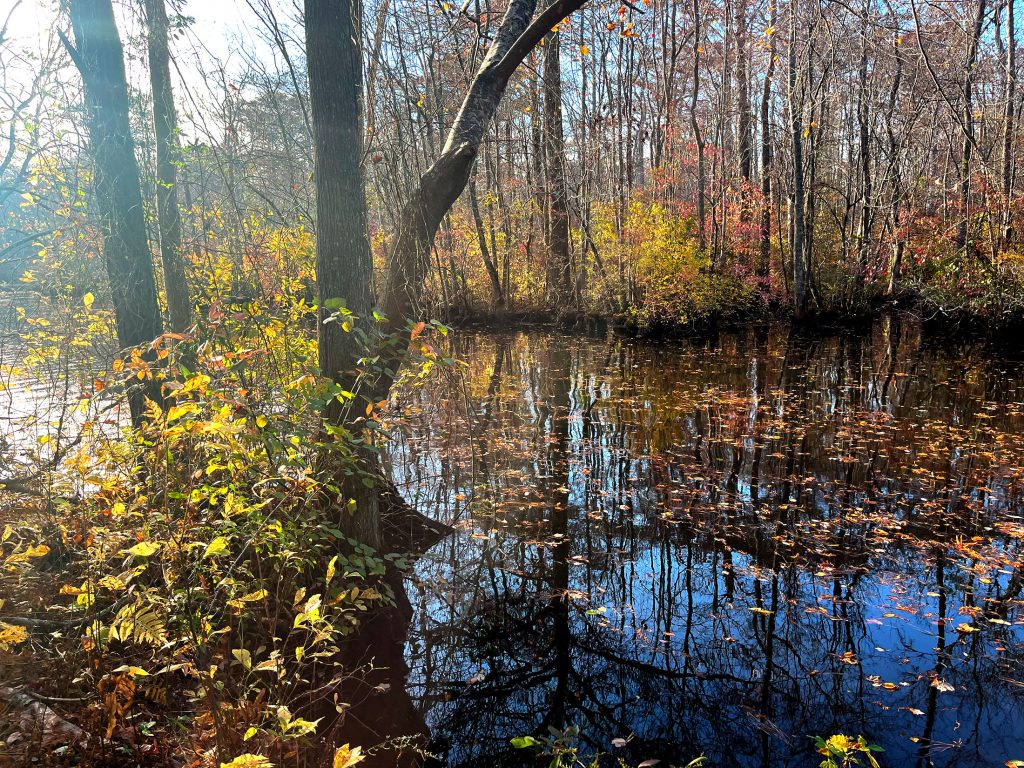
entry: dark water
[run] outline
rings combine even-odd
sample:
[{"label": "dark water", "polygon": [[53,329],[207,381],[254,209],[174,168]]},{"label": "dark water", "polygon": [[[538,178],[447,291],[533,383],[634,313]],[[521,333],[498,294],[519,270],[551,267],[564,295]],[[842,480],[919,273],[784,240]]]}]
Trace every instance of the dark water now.
[{"label": "dark water", "polygon": [[976,346],[924,338],[916,327],[889,318],[865,335],[812,336],[778,328],[745,331],[706,342],[643,343],[614,337],[584,338],[546,333],[462,335],[452,341],[465,373],[450,386],[404,394],[407,438],[395,449],[395,474],[423,511],[458,525],[458,534],[436,545],[419,564],[409,591],[415,615],[407,647],[410,695],[430,726],[435,753],[453,767],[536,764],[509,746],[510,737],[578,725],[585,750],[609,751],[634,763],[654,757],[676,765],[704,753],[718,766],[817,766],[810,735],[861,734],[885,748],[885,766],[999,766],[1024,756],[1024,364]]}]

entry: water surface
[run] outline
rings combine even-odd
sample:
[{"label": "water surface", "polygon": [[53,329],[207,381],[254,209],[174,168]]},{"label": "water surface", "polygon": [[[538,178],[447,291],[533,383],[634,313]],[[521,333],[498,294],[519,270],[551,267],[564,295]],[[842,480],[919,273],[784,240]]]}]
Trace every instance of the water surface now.
[{"label": "water surface", "polygon": [[458,533],[437,545],[418,563],[409,594],[416,612],[407,647],[410,694],[429,724],[436,754],[453,767],[532,764],[509,745],[510,737],[578,725],[584,749],[678,764],[705,753],[719,766],[817,766],[809,734],[858,733],[885,748],[884,766],[989,766],[1024,757],[1024,632],[1022,478],[1024,463],[1024,364],[983,347],[927,338],[906,322],[886,318],[867,335],[809,335],[780,327],[727,334],[708,341],[659,343],[547,333],[461,333],[451,344],[466,370],[450,384],[401,394],[406,436],[394,449],[394,474],[422,510],[457,525]]}]

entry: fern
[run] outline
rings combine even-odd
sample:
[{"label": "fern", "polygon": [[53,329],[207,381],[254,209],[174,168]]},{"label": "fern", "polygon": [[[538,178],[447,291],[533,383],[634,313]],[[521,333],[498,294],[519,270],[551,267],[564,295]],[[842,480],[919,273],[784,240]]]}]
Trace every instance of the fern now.
[{"label": "fern", "polygon": [[110,638],[126,642],[132,641],[138,644],[146,644],[156,646],[163,645],[167,640],[166,626],[162,617],[153,607],[137,602],[121,609],[116,616],[111,626]]}]

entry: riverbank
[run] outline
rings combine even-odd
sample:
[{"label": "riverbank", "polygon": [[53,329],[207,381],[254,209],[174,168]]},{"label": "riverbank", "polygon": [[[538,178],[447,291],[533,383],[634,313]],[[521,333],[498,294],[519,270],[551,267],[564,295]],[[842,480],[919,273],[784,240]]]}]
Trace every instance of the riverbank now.
[{"label": "riverbank", "polygon": [[453,327],[514,330],[539,328],[594,332],[612,331],[631,337],[655,339],[698,336],[774,323],[786,323],[810,331],[832,332],[864,330],[883,317],[898,316],[921,325],[926,332],[968,339],[987,339],[997,342],[1015,342],[1024,332],[1024,307],[1010,311],[985,313],[941,306],[917,294],[905,292],[896,297],[877,297],[872,301],[841,309],[836,308],[812,309],[799,319],[790,304],[776,302],[764,302],[738,310],[726,307],[696,318],[673,321],[661,320],[655,323],[641,323],[633,312],[602,311],[570,309],[458,307],[441,312],[442,320]]}]

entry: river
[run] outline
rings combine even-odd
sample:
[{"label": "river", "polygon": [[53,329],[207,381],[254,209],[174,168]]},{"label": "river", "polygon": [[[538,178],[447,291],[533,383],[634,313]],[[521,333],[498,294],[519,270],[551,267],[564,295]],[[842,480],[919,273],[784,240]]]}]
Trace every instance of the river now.
[{"label": "river", "polygon": [[578,726],[584,751],[606,751],[635,763],[652,758],[677,765],[704,753],[718,766],[817,766],[811,735],[860,734],[886,750],[879,757],[886,766],[996,766],[1024,758],[1024,362],[983,345],[927,336],[911,322],[886,317],[867,333],[803,333],[781,326],[722,334],[711,340],[651,343],[612,336],[581,337],[549,332],[455,333],[451,351],[466,367],[450,383],[401,393],[405,436],[391,448],[394,478],[421,510],[458,528],[417,562],[408,590],[415,613],[406,648],[409,693],[430,726],[433,752],[451,766],[530,765],[536,760],[510,747],[509,738]]}]

